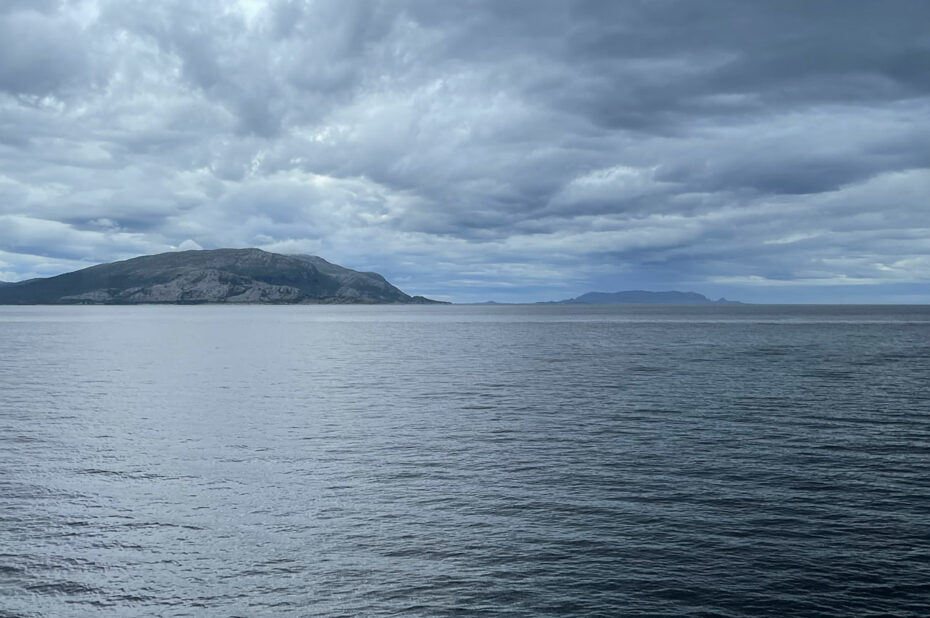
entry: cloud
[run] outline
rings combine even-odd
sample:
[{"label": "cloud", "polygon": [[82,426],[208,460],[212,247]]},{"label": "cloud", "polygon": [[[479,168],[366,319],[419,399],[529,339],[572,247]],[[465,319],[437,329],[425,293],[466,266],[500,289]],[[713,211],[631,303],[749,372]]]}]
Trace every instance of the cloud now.
[{"label": "cloud", "polygon": [[187,239],[179,244],[177,248],[179,251],[198,250],[203,250],[203,248],[200,244],[195,241],[191,239]]},{"label": "cloud", "polygon": [[[53,94],[61,94],[64,89],[80,84],[88,78],[89,67],[86,46],[79,24],[66,16],[41,13],[36,10],[13,10],[15,6],[0,14],[0,90],[13,95],[42,97]],[[35,9],[49,8],[37,2]]]},{"label": "cloud", "polygon": [[413,291],[460,300],[538,300],[627,287],[688,287],[713,295],[756,295],[773,288],[770,299],[831,298],[842,282],[883,295],[886,285],[924,285],[930,213],[923,204],[930,189],[930,45],[923,31],[930,9],[923,0],[897,2],[894,10],[861,1],[712,1],[604,2],[600,0],[442,3],[422,1],[206,1],[78,0],[71,2],[6,2],[0,11],[0,234],[5,276],[20,278],[54,267],[103,261],[184,246],[259,246],[273,250],[317,253],[348,266],[380,271]]}]

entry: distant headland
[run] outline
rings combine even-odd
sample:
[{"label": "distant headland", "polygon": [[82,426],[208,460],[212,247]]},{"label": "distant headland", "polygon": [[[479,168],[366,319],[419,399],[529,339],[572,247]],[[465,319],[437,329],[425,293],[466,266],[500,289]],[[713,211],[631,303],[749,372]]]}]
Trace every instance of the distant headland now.
[{"label": "distant headland", "polygon": [[0,304],[203,304],[208,303],[299,304],[432,304],[441,302],[404,293],[377,273],[355,271],[329,262],[317,256],[278,254],[252,248],[180,251],[165,253],[98,265],[53,277],[33,279],[21,282],[0,284]]}]

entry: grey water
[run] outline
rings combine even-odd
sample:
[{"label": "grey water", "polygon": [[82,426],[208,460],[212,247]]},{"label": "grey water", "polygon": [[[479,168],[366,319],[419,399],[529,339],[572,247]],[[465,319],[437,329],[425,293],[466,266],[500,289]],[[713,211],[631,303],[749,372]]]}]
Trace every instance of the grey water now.
[{"label": "grey water", "polygon": [[499,306],[0,307],[0,617],[152,616],[906,616],[930,614],[930,307],[599,307]]}]

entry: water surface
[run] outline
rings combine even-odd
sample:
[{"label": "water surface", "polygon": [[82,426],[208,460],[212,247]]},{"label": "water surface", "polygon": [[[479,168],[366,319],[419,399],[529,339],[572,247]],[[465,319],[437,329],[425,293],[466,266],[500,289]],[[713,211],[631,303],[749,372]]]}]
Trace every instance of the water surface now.
[{"label": "water surface", "polygon": [[593,307],[546,306],[0,307],[0,616],[744,616],[926,615],[930,569],[930,307]]}]

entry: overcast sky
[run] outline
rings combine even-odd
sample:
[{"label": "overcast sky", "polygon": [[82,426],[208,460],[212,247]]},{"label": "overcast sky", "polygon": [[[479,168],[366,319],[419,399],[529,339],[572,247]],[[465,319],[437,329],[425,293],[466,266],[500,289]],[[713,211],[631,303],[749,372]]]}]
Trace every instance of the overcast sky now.
[{"label": "overcast sky", "polygon": [[0,5],[0,281],[47,276],[102,262],[182,248],[258,247],[277,252],[315,254],[351,268],[378,271],[409,293],[456,301],[565,299],[591,290],[680,289],[750,301],[930,302],[930,1],[835,0],[372,1],[228,0],[1,0]]}]

